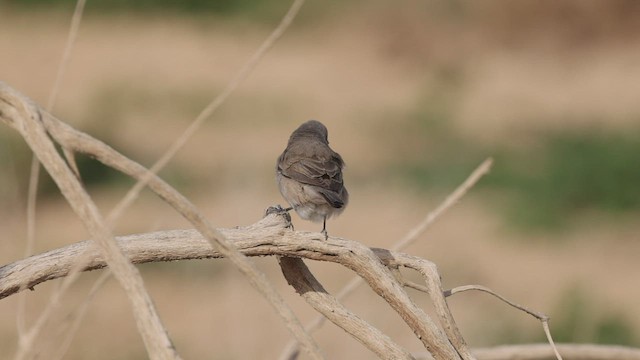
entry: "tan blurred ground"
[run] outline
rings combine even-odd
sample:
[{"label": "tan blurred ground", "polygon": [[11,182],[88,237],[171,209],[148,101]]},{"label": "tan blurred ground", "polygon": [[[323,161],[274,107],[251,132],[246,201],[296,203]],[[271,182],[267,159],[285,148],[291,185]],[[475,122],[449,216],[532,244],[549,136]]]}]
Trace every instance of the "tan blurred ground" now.
[{"label": "tan blurred ground", "polygon": [[[273,165],[289,134],[301,121],[316,117],[329,127],[331,144],[347,161],[346,183],[352,196],[350,206],[340,218],[329,223],[330,233],[380,247],[390,247],[443,199],[445,194],[426,195],[376,176],[402,138],[380,139],[378,128],[401,126],[426,93],[437,90],[439,72],[451,66],[465,75],[452,122],[463,138],[492,143],[517,143],[539,129],[593,125],[622,128],[632,125],[640,113],[640,38],[627,35],[632,29],[597,26],[599,6],[589,5],[582,15],[596,22],[591,40],[573,39],[573,33],[525,22],[526,32],[504,35],[517,26],[503,23],[510,17],[528,14],[515,6],[499,11],[501,2],[493,1],[473,21],[465,22],[427,12],[434,9],[408,2],[406,8],[377,4],[326,17],[308,26],[294,26],[264,59],[250,77],[177,156],[173,165],[210,184],[197,183],[182,190],[219,226],[228,227],[255,222],[269,204],[282,203],[273,181]],[[130,152],[143,156],[147,164],[158,156],[198,112],[226,84],[268,33],[267,28],[218,20],[192,22],[182,17],[92,17],[85,18],[54,113],[80,129],[106,130]],[[479,283],[542,312],[552,312],[571,288],[581,287],[599,308],[620,313],[640,330],[639,286],[640,223],[634,220],[606,223],[596,214],[570,234],[527,235],[507,230],[487,198],[472,193],[407,251],[438,263],[446,286]],[[278,318],[242,277],[222,260],[142,266],[145,281],[181,354],[188,359],[228,359],[275,358],[290,338]],[[68,14],[0,11],[0,79],[44,105],[54,77],[67,32]],[[113,279],[96,297],[65,359],[144,359],[144,349],[123,294]],[[537,322],[480,294],[464,294],[450,301],[463,332],[472,346],[499,344],[509,329],[531,333],[539,331]],[[39,203],[36,251],[42,251],[87,238],[86,232],[62,201],[50,198]],[[146,193],[117,225],[119,234],[189,226],[153,196]],[[345,303],[409,349],[420,351],[420,344],[396,316],[365,288]],[[0,205],[0,265],[23,257],[25,230],[20,204]],[[329,358],[371,358],[371,354],[339,330],[328,324],[316,337]],[[0,301],[0,358],[11,358],[16,346],[16,295]],[[282,280],[274,259],[259,259],[259,263],[305,322],[315,316]],[[330,291],[337,291],[350,276],[348,272],[326,264],[311,264]],[[57,283],[52,281],[27,294],[30,321],[36,317]],[[97,274],[87,274],[66,298],[72,308],[81,302]],[[100,190],[94,195],[105,212],[116,203],[120,190]],[[111,108],[123,98],[130,99],[134,113]],[[318,230],[318,226],[293,217],[297,229]],[[12,181],[16,192],[24,192],[26,185]],[[424,295],[414,294],[428,308]],[[17,179],[9,168],[5,178]],[[391,149],[376,146],[381,141]],[[571,121],[550,121],[562,117]]]}]

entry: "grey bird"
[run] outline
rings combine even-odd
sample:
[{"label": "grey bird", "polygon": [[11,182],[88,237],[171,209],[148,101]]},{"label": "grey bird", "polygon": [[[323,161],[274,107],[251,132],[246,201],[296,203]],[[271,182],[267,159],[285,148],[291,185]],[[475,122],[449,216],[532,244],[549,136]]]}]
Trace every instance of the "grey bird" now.
[{"label": "grey bird", "polygon": [[327,240],[326,220],[332,216],[339,215],[345,208],[348,202],[349,196],[343,181],[342,170],[345,164],[341,156],[329,147],[327,128],[320,122],[313,119],[302,124],[291,134],[286,148],[277,160],[276,171],[276,178],[281,194],[290,205],[287,211],[294,209],[301,218],[315,222],[323,222],[322,232]]}]

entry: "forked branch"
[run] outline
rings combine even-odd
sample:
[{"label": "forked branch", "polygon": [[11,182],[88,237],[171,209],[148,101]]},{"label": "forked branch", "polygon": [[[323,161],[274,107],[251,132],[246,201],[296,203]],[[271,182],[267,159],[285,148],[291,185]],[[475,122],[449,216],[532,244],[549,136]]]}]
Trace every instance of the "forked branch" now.
[{"label": "forked branch", "polygon": [[[474,359],[457,327],[447,304],[436,266],[427,260],[384,249],[371,249],[358,242],[331,237],[327,242],[320,234],[291,231],[289,215],[278,208],[272,208],[265,218],[250,226],[232,229],[215,229],[187,199],[154,174],[96,139],[74,129],[43,111],[35,104],[0,82],[0,120],[17,130],[34,150],[91,232],[94,240],[77,243],[0,267],[0,299],[48,280],[75,275],[77,271],[91,270],[109,266],[131,296],[141,332],[152,358],[178,358],[155,312],[137,271],[130,263],[225,257],[230,259],[250,280],[274,306],[311,357],[322,358],[319,349],[266,279],[245,256],[281,256],[281,266],[287,279],[311,305],[382,358],[412,358],[410,354],[382,333],[351,313],[323,289],[299,258],[335,262],[352,270],[396,311],[435,359]],[[136,179],[147,181],[149,187],[193,224],[196,230],[177,230],[113,238],[106,223],[70,168],[55,150],[54,141],[66,149],[84,153]],[[400,266],[419,271],[425,280],[425,287],[435,307],[440,328],[411,299],[391,270]]]},{"label": "forked branch", "polygon": [[[382,249],[370,249],[357,242],[336,238],[325,241],[321,234],[293,231],[288,228],[290,224],[282,212],[274,212],[254,224],[240,228],[218,230],[246,256],[261,256],[272,255],[304,258],[338,263],[351,269],[366,280],[373,289],[387,300],[390,305],[406,322],[436,359],[455,359],[460,357],[447,338],[421,309],[414,304],[384,264],[396,267],[395,257],[401,258],[405,255],[392,253]],[[0,267],[0,298],[7,297],[22,288],[33,287],[44,281],[66,276],[80,255],[84,253],[87,259],[85,270],[98,269],[107,266],[100,252],[91,241],[84,241],[41,254]],[[116,238],[119,246],[132,263],[137,263],[223,257],[221,253],[217,251],[196,230],[174,230],[121,237]],[[366,336],[371,335],[378,340],[382,338],[372,332]],[[389,340],[379,346],[393,346]],[[355,324],[349,324],[363,328],[363,323]],[[408,354],[396,347],[398,353]]]},{"label": "forked branch", "polygon": [[[250,282],[272,305],[285,322],[292,335],[302,342],[307,353],[315,359],[322,359],[319,348],[263,274],[214,228],[192,203],[165,182],[145,168],[121,154],[102,142],[74,129],[60,121],[41,109],[38,105],[0,81],[0,120],[16,130],[24,137],[58,185],[67,199],[99,245],[116,276],[130,296],[139,328],[150,356],[155,359],[179,358],[172,345],[136,270],[123,256],[120,249],[116,246],[107,224],[93,202],[71,170],[57,152],[53,144],[54,140],[64,148],[88,154],[95,157],[102,162],[138,180],[144,179],[148,181],[149,187],[188,220],[210,243],[214,248],[230,260],[242,272],[246,275]],[[78,267],[85,267],[86,256],[82,255],[77,261]]]}]

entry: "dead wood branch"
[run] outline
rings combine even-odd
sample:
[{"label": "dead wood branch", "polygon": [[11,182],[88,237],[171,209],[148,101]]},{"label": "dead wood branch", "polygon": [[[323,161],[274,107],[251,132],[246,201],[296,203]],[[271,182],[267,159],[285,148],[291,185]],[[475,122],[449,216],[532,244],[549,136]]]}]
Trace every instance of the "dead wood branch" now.
[{"label": "dead wood branch", "polygon": [[[100,246],[99,250],[88,246],[94,246],[93,242],[84,244],[84,248],[65,268],[65,275],[73,275],[73,267],[89,268],[109,265],[130,295],[139,326],[151,358],[178,358],[146,292],[139,275],[113,239],[109,229],[91,199],[60,155],[55,150],[52,138],[64,148],[86,153],[111,166],[139,180],[145,179],[151,188],[192,223],[218,253],[228,258],[249,277],[250,282],[270,301],[286,321],[288,327],[313,358],[321,358],[319,350],[314,342],[266,279],[236,248],[221,232],[212,227],[209,223],[188,200],[148,170],[117,152],[105,144],[68,126],[42,110],[34,103],[4,84],[0,84],[0,119],[20,132],[55,179],[59,186]],[[367,281],[374,291],[384,298],[410,327],[436,359],[455,359],[460,357],[441,331],[421,309],[415,305],[387,268],[383,266],[371,249],[357,242],[347,242],[349,246],[319,250],[338,252],[333,255],[342,260],[341,264],[355,271]],[[18,283],[17,287],[10,287],[9,293],[55,276],[48,272],[41,280]],[[91,251],[107,260],[99,265],[91,265]],[[10,267],[1,269],[3,274],[11,274]],[[47,147],[39,148],[43,142]],[[9,280],[2,284],[12,284]]]},{"label": "dead wood branch", "polygon": [[[493,163],[493,158],[488,158],[475,169],[464,182],[460,185],[436,208],[428,213],[425,218],[402,239],[391,248],[392,251],[398,251],[402,250],[414,242],[443,214],[463,197],[482,177],[488,173]],[[345,299],[363,284],[363,279],[359,277],[355,277],[350,281],[337,293],[336,297],[339,301]],[[299,354],[299,346],[296,341],[292,341],[286,347],[280,357],[281,360],[292,360],[297,358]],[[323,316],[319,316],[306,326],[306,330],[311,333],[320,328],[324,323],[327,318]],[[403,285],[407,285],[407,281],[403,281]]]},{"label": "dead wood branch", "polygon": [[[57,175],[62,177],[63,182],[56,182],[95,238],[101,239],[102,250],[112,252],[116,259],[124,258],[116,254],[120,252],[113,241],[108,227],[102,218],[93,202],[71,170],[56,151],[49,136],[56,140],[62,147],[88,154],[108,165],[136,179],[148,181],[149,187],[193,224],[217,250],[232,261],[248,278],[251,284],[272,304],[291,332],[304,345],[305,351],[315,359],[322,359],[319,348],[263,274],[214,228],[192,203],[170,186],[145,168],[117,152],[105,144],[70,127],[39,108],[36,104],[0,81],[0,120],[17,130],[24,137],[55,180]],[[144,322],[137,322],[151,358],[173,358],[177,356],[155,312],[151,301],[143,287],[137,270],[125,260],[117,263],[129,272],[130,276],[117,277],[127,291],[132,291],[131,297],[136,319],[154,319]],[[34,138],[46,144],[45,148],[32,148],[40,144],[32,141]],[[173,356],[167,357],[159,353],[171,350]],[[84,256],[78,260],[79,267],[84,267]],[[147,309],[137,309],[138,305]],[[141,296],[134,296],[136,292]]]},{"label": "dead wood branch", "polygon": [[[349,267],[359,274],[371,259],[365,256],[356,261],[351,260],[360,256],[360,251],[353,241],[335,238],[324,241],[322,234],[294,231],[290,230],[286,213],[274,212],[255,223],[244,227],[218,230],[246,256],[282,256],[285,263],[283,270],[288,280],[315,308],[324,313],[335,313],[331,320],[364,344],[381,358],[412,358],[407,352],[361,319],[354,319],[352,314],[327,293],[298,258],[334,262]],[[0,299],[14,294],[22,289],[31,288],[45,281],[67,276],[79,256],[86,254],[88,261],[84,271],[104,268],[106,264],[99,250],[92,241],[83,241],[37,255],[0,267]],[[116,237],[118,245],[131,262],[137,264],[151,262],[214,258],[223,258],[200,233],[193,229],[164,231]],[[373,248],[372,252],[386,267],[395,268],[401,266],[417,270],[424,276],[426,285],[417,287],[427,292],[436,305],[439,319],[447,334],[444,340],[452,342],[463,342],[455,346],[458,350],[467,348],[453,323],[444,298],[451,293],[441,290],[437,268],[429,261],[405,254]],[[520,359],[531,360],[543,360],[556,358],[553,349],[547,344],[517,345],[474,350],[464,355],[484,360]],[[561,344],[557,346],[565,360],[578,359],[590,360],[601,359],[640,360],[640,349],[611,346]],[[415,354],[415,358],[426,359],[435,357],[427,353]],[[455,352],[452,358],[457,358]]]},{"label": "dead wood branch", "polygon": [[465,286],[460,286],[444,292],[445,297],[447,297],[463,291],[475,290],[488,293],[509,305],[530,315],[541,321],[546,337],[554,352],[555,358],[559,360],[564,360],[557,348],[551,335],[549,327],[549,322],[550,318],[545,314],[529,309],[510,300],[490,289],[484,286],[476,285],[467,285]]},{"label": "dead wood branch", "polygon": [[[282,214],[274,213],[247,227],[230,229],[220,229],[220,232],[247,256],[259,256],[274,255],[306,258],[316,260],[336,262],[351,269],[364,278],[375,291],[388,301],[392,308],[398,312],[436,359],[455,359],[459,357],[447,338],[424,313],[410,299],[388,269],[379,260],[396,267],[395,258],[405,256],[380,249],[370,249],[356,242],[343,239],[331,238],[327,241],[318,233],[294,232],[288,228],[289,224]],[[0,267],[0,298],[8,296],[26,287],[32,287],[44,281],[66,276],[80,254],[86,253],[89,260],[84,270],[98,269],[106,265],[100,252],[91,241],[84,241],[41,254]],[[222,257],[221,253],[217,251],[195,230],[175,230],[127,236],[117,238],[118,245],[129,258],[132,263]]]},{"label": "dead wood branch", "polygon": [[[127,259],[116,244],[109,228],[91,198],[57,151],[42,122],[44,112],[37,105],[4,84],[0,83],[0,119],[16,129],[25,140],[47,170],[77,215],[81,219],[99,247],[116,278],[125,290],[133,307],[137,326],[150,356],[155,359],[175,359],[179,358],[156,312],[151,299],[144,287],[142,279],[138,271]],[[20,346],[17,358],[24,358],[29,352],[28,347]],[[23,343],[28,344],[32,334]]]},{"label": "dead wood branch", "polygon": [[313,275],[301,259],[290,257],[279,257],[279,261],[283,273],[289,284],[295,288],[296,292],[306,300],[311,306],[328,319],[351,335],[376,354],[380,359],[413,359],[412,355],[394,342],[386,335],[347,309],[333,296],[329,294]]}]

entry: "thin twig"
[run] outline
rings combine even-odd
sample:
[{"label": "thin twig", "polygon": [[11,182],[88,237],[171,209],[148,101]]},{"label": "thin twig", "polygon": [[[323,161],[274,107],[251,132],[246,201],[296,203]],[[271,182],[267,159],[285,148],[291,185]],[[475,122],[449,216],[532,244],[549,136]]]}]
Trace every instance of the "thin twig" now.
[{"label": "thin twig", "polygon": [[544,331],[549,343],[553,349],[554,353],[556,356],[557,360],[563,360],[557,349],[555,344],[552,338],[548,324],[549,318],[547,315],[530,309],[522,305],[516,303],[495,292],[487,287],[479,285],[467,285],[465,286],[461,286],[448,290],[444,291],[444,296],[447,297],[457,293],[472,290],[481,291],[490,294],[511,306],[524,312],[532,316],[541,321]]},{"label": "thin twig", "polygon": [[[36,215],[37,193],[38,183],[40,171],[40,163],[36,155],[33,154],[31,163],[27,201],[27,215],[26,220],[27,232],[25,250],[24,256],[27,257],[33,254],[33,250],[35,245],[36,229]],[[16,323],[18,338],[21,339],[25,336],[27,326],[26,323],[26,299],[24,294],[21,294],[18,300],[16,315]]]},{"label": "thin twig", "polygon": [[403,279],[402,284],[407,287],[419,291],[429,294],[429,290],[426,286],[422,285]]},{"label": "thin twig", "polygon": [[[297,15],[305,0],[295,0],[280,23],[242,67],[233,79],[217,97],[205,107],[202,111],[180,136],[173,142],[169,148],[156,162],[153,166],[149,169],[150,173],[157,174],[173,157],[184,145],[198,129],[206,119],[210,117],[224,102],[233,92],[249,75],[266,53],[282,35],[287,29]],[[133,186],[111,212],[109,218],[110,224],[121,215],[128,206],[136,199],[140,192],[146,185],[150,179],[148,174]]]},{"label": "thin twig", "polygon": [[544,319],[546,320],[542,320],[542,325],[546,336],[549,343],[553,349],[555,355],[557,360],[563,360],[557,348],[553,339],[550,331],[548,321],[549,323],[549,319]]},{"label": "thin twig", "polygon": [[49,95],[45,109],[49,112],[52,112],[58,97],[59,92],[71,55],[73,47],[77,38],[79,28],[85,6],[86,0],[78,0],[72,17],[71,24],[63,53],[57,72],[54,84]]},{"label": "thin twig", "polygon": [[[86,0],[78,0],[72,17],[71,24],[66,43],[61,60],[58,67],[56,77],[48,98],[46,108],[47,112],[52,112],[56,102],[59,91],[71,54],[76,39]],[[30,256],[33,252],[35,241],[35,228],[36,214],[37,192],[38,183],[40,172],[40,163],[36,155],[33,153],[30,171],[28,196],[27,197],[27,239],[25,249],[25,256]],[[26,324],[25,318],[26,300],[22,294],[18,300],[18,304],[16,314],[16,320],[19,339],[25,334]],[[78,177],[79,173],[76,164],[72,156],[70,157],[66,149],[63,149],[68,160]]]},{"label": "thin twig", "polygon": [[511,306],[525,312],[539,320],[544,321],[550,319],[547,315],[530,309],[522,305],[516,303],[510,300],[488,288],[484,286],[478,285],[464,285],[466,286],[461,286],[448,290],[444,291],[444,296],[448,297],[457,293],[473,290],[480,291],[488,293],[492,295]]},{"label": "thin twig", "polygon": [[403,250],[414,242],[443,214],[451,207],[457,203],[481,178],[489,172],[493,162],[493,158],[488,158],[478,166],[461,185],[460,185],[435,209],[427,214],[424,220],[414,228],[401,240],[392,246],[391,250],[396,251]]},{"label": "thin twig", "polygon": [[57,351],[57,355],[51,357],[51,360],[58,359],[63,359],[71,344],[77,332],[89,306],[97,293],[111,276],[112,275],[110,271],[106,270],[94,283],[88,294],[80,305],[72,310],[67,316],[66,320],[71,322],[71,325],[69,329],[65,334],[64,339],[61,341]]}]

